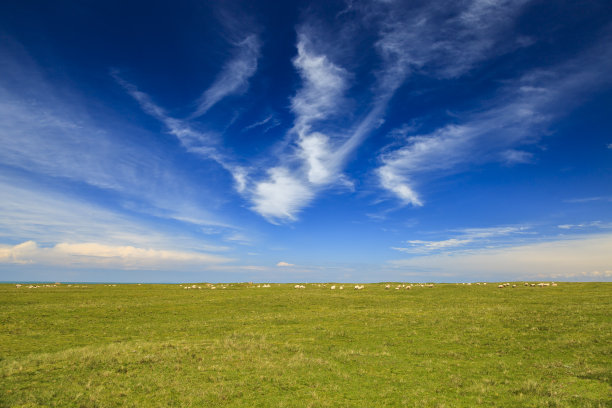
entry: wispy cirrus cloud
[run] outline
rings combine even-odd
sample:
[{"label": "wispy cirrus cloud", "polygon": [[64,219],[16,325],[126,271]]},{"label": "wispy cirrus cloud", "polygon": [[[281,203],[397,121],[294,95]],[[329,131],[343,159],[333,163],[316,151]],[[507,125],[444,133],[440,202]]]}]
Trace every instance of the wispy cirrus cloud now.
[{"label": "wispy cirrus cloud", "polygon": [[376,171],[381,187],[389,191],[404,203],[419,206],[424,203],[415,189],[420,181],[459,172],[471,166],[489,162],[514,163],[524,163],[532,160],[533,154],[519,149],[537,142],[551,121],[574,106],[585,94],[596,91],[598,87],[609,82],[609,77],[603,74],[612,68],[610,48],[611,36],[607,35],[594,47],[576,59],[545,70],[534,70],[513,81],[500,92],[499,96],[489,102],[488,108],[477,112],[470,112],[448,124],[426,134],[418,134],[408,137],[402,147],[386,151],[380,155],[381,165]]},{"label": "wispy cirrus cloud", "polygon": [[147,163],[158,163],[162,158],[154,148],[143,151],[102,125],[87,112],[85,98],[75,91],[54,86],[47,78],[43,69],[35,62],[21,45],[15,42],[7,41],[0,50],[3,56],[3,62],[0,66],[0,140],[2,144],[0,151],[0,162],[4,165],[40,174],[82,182],[100,188],[126,192],[131,189],[139,190],[136,181],[140,169],[147,167]]},{"label": "wispy cirrus cloud", "polygon": [[[195,224],[215,225],[215,231],[206,237],[187,234],[171,227],[159,228],[147,213],[143,218],[133,211],[120,211],[106,208],[101,205],[53,190],[48,186],[30,183],[22,178],[0,177],[0,188],[3,193],[0,197],[0,239],[9,242],[33,240],[46,245],[62,242],[94,242],[106,245],[145,247],[153,249],[161,249],[224,252],[231,248],[220,243],[221,239],[216,231],[238,233],[236,228],[203,217],[183,221]],[[180,212],[166,217],[180,217]]]},{"label": "wispy cirrus cloud", "polygon": [[[342,16],[342,21],[349,26],[373,25],[380,36],[374,45],[381,61],[380,67],[374,74],[375,79],[370,88],[370,101],[362,105],[369,106],[365,113],[342,131],[326,126],[325,119],[333,117],[341,107],[346,117],[346,93],[352,85],[353,75],[333,61],[332,49],[313,40],[324,36],[320,25],[305,23],[298,28],[297,55],[293,62],[302,80],[302,86],[291,100],[295,120],[292,132],[296,135],[289,158],[283,158],[279,167],[302,187],[295,189],[296,197],[285,201],[286,206],[267,207],[275,201],[261,193],[274,193],[276,189],[256,190],[251,199],[257,204],[252,208],[270,220],[295,220],[298,212],[309,204],[320,190],[334,184],[350,184],[341,173],[349,157],[382,122],[388,105],[396,91],[414,71],[426,69],[438,77],[454,77],[469,71],[474,64],[491,54],[501,52],[497,44],[500,34],[509,28],[525,1],[509,1],[496,5],[474,0],[467,8],[456,6],[451,1],[447,5],[452,12],[441,12],[443,8],[431,6],[418,6],[407,8],[397,3],[377,4],[370,2],[354,2]],[[422,204],[419,197],[404,181],[404,177],[389,169],[381,169],[379,173],[384,187],[393,191],[405,200],[416,205]],[[350,48],[351,35],[340,35],[333,38],[346,42],[337,48]],[[509,152],[506,157],[526,160],[528,154]],[[260,182],[268,186],[274,185],[274,171],[268,179]]]},{"label": "wispy cirrus cloud", "polygon": [[111,74],[116,81],[124,88],[131,97],[135,99],[146,113],[160,121],[167,129],[169,133],[177,138],[181,144],[186,150],[199,156],[214,161],[230,173],[234,179],[235,187],[238,192],[242,192],[245,190],[247,181],[247,168],[233,163],[232,159],[228,155],[223,153],[218,134],[210,131],[197,130],[188,120],[175,118],[167,114],[165,110],[152,101],[149,95],[141,91],[134,85],[122,78],[116,70],[112,70]]},{"label": "wispy cirrus cloud", "polygon": [[261,45],[259,38],[256,34],[249,34],[244,37],[234,44],[235,49],[234,54],[224,66],[212,85],[203,93],[199,100],[197,109],[190,117],[195,118],[204,115],[210,108],[227,96],[243,93],[248,87],[248,81],[256,73]]},{"label": "wispy cirrus cloud", "polygon": [[612,201],[612,197],[598,196],[596,197],[585,197],[568,199],[564,200],[564,202],[569,203],[576,203],[580,204],[585,203],[600,201]]},{"label": "wispy cirrus cloud", "polygon": [[590,222],[585,222],[578,224],[564,224],[558,225],[558,228],[567,230],[578,229],[589,229],[587,228],[603,229],[612,228],[612,223],[605,223],[601,221],[592,221]]},{"label": "wispy cirrus cloud", "polygon": [[[197,186],[197,191],[178,169],[167,166],[171,158],[162,146],[149,138],[152,143],[142,144],[136,139],[149,137],[149,133],[134,126],[109,109],[100,106],[100,102],[69,86],[61,86],[50,79],[47,72],[30,56],[25,48],[16,42],[7,41],[0,50],[4,57],[0,69],[0,162],[5,168],[2,183],[12,187],[16,181],[8,175],[15,173],[26,179],[44,179],[50,185],[66,190],[82,184],[102,195],[109,195],[124,209],[136,209],[165,218],[193,220],[201,224],[219,224],[219,218],[201,206],[197,209],[191,198],[206,190],[206,186]],[[211,191],[208,197],[211,203],[217,199]]]},{"label": "wispy cirrus cloud", "polygon": [[406,253],[418,255],[424,255],[434,253],[449,253],[458,250],[464,250],[468,248],[480,247],[494,245],[498,246],[504,244],[509,244],[506,238],[515,236],[528,232],[529,227],[525,226],[505,226],[503,227],[479,228],[471,228],[460,230],[455,237],[441,240],[411,240],[405,241],[406,247],[394,247],[391,249]]},{"label": "wispy cirrus cloud", "polygon": [[263,119],[255,122],[249,125],[242,129],[243,132],[246,131],[261,127],[263,127],[263,133],[265,133],[269,130],[281,124],[281,122],[276,118],[274,114],[270,114]]},{"label": "wispy cirrus cloud", "polygon": [[196,110],[187,118],[178,118],[169,114],[146,93],[138,89],[136,85],[124,79],[117,70],[112,70],[111,75],[139,104],[144,112],[157,119],[166,127],[168,132],[177,138],[186,150],[199,156],[214,161],[231,174],[236,191],[244,194],[248,183],[248,168],[238,164],[222,145],[221,135],[194,121],[205,114],[211,108],[226,97],[243,93],[248,89],[249,81],[256,72],[261,52],[261,41],[254,24],[246,17],[239,18],[221,7],[217,11],[220,22],[226,27],[224,35],[233,49],[232,54],[208,89],[204,91],[198,101]]}]

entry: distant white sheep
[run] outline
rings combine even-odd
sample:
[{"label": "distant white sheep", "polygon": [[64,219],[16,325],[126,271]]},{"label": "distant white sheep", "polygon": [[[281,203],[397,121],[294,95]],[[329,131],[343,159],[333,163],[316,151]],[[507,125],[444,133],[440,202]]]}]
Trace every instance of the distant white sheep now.
[{"label": "distant white sheep", "polygon": [[333,284],[330,289],[333,290],[337,289],[336,288],[335,284],[334,286]]},{"label": "distant white sheep", "polygon": [[356,290],[360,290],[364,289],[364,285],[357,285],[353,288]]}]

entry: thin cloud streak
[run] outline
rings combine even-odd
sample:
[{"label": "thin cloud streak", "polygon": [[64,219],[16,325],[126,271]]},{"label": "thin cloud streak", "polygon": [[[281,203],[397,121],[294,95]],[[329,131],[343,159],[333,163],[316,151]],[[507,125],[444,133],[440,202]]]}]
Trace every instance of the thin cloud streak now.
[{"label": "thin cloud streak", "polygon": [[222,70],[213,83],[201,96],[196,110],[191,116],[192,119],[204,115],[212,107],[227,96],[239,94],[245,92],[248,86],[248,81],[256,73],[261,45],[258,36],[254,34],[250,34],[244,38],[235,45],[237,49],[233,58],[226,63]]},{"label": "thin cloud streak", "polygon": [[590,228],[603,229],[607,229],[612,228],[612,223],[604,223],[601,221],[593,221],[589,222],[586,222],[578,224],[567,224],[557,225],[558,228],[567,230],[574,229],[583,229]]},{"label": "thin cloud streak", "polygon": [[214,161],[231,174],[234,180],[236,190],[241,193],[245,190],[248,176],[248,170],[244,167],[239,165],[233,164],[231,159],[220,151],[218,136],[212,133],[195,130],[187,121],[171,117],[161,107],[154,103],[149,95],[141,91],[134,85],[124,80],[117,71],[112,71],[111,74],[116,81],[125,89],[128,94],[138,102],[144,112],[155,118],[165,125],[169,133],[176,137],[184,148],[190,152]]},{"label": "thin cloud streak", "polygon": [[409,254],[424,255],[441,252],[448,253],[458,250],[464,250],[468,247],[490,245],[494,244],[498,246],[502,244],[507,244],[507,237],[514,237],[529,232],[529,227],[523,226],[509,226],[507,227],[477,228],[470,228],[459,231],[460,233],[455,237],[437,241],[425,240],[410,240],[406,241],[407,247],[392,247],[392,249]]},{"label": "thin cloud streak", "polygon": [[280,125],[282,123],[277,119],[275,118],[274,114],[270,114],[270,115],[263,119],[263,120],[255,122],[250,125],[249,125],[242,129],[243,132],[251,130],[255,128],[261,127],[265,125],[269,126],[265,126],[262,132],[265,133],[271,129],[275,127]]}]

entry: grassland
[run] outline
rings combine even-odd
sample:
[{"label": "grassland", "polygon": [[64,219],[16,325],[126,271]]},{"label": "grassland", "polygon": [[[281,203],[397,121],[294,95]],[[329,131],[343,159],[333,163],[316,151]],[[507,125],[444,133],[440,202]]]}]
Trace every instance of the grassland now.
[{"label": "grassland", "polygon": [[0,284],[0,407],[396,407],[611,407],[612,391],[612,283],[562,283],[555,287],[523,287],[498,289],[496,285],[439,285],[409,290],[385,290],[383,284],[368,284],[360,291],[347,287],[343,291],[307,284],[305,290],[282,284],[262,289],[238,284],[221,289],[186,290],[177,285],[78,285],[31,289]]}]

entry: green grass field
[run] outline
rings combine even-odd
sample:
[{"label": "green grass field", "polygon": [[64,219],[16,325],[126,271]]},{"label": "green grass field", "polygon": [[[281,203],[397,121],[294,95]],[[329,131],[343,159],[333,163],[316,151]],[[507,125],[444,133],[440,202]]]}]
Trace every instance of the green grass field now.
[{"label": "green grass field", "polygon": [[305,289],[273,284],[270,289],[244,285],[186,290],[178,285],[81,285],[35,288],[0,285],[0,407],[214,407],[218,406],[275,407],[612,407],[612,283],[561,283],[556,287],[507,287],[445,284],[402,290],[385,290],[384,284],[366,284],[363,291],[346,284],[343,291],[307,284]]}]

